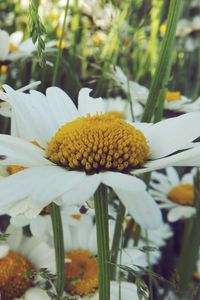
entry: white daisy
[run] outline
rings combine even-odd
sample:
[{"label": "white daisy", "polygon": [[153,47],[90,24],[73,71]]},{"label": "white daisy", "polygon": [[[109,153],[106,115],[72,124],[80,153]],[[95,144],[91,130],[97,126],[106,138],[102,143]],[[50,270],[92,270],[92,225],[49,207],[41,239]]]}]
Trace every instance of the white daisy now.
[{"label": "white daisy", "polygon": [[[70,205],[81,205],[93,195],[100,183],[110,186],[121,200],[129,212],[140,225],[148,228],[158,226],[161,221],[161,216],[157,206],[146,190],[145,183],[128,173],[138,174],[165,167],[169,165],[200,165],[199,157],[200,147],[195,147],[191,142],[199,136],[200,113],[190,113],[154,124],[139,123],[131,124],[116,118],[106,116],[102,99],[94,99],[89,96],[90,89],[84,88],[79,92],[79,106],[78,111],[73,102],[63,91],[56,87],[48,88],[46,96],[33,90],[28,94],[15,91],[5,84],[8,100],[12,106],[12,116],[11,120],[12,132],[16,136],[0,135],[0,156],[2,165],[16,165],[28,168],[10,176],[0,182],[0,204],[2,208],[12,206],[28,197],[43,208],[53,201],[61,205],[61,200]],[[30,141],[37,141],[37,146]],[[185,150],[180,153],[174,153],[180,150]]]},{"label": "white daisy", "polygon": [[[11,61],[16,60],[20,58],[25,57],[32,55],[33,52],[37,50],[37,44],[33,44],[32,39],[30,38],[24,41],[23,40],[23,33],[20,31],[15,32],[9,36],[9,34],[4,30],[0,30],[0,46],[1,44],[0,51],[0,61]],[[50,48],[55,45],[55,41],[51,42],[51,41],[46,44],[46,49]]]},{"label": "white daisy", "polygon": [[[141,249],[147,247],[146,249],[145,264],[143,261],[143,267],[148,261],[148,256],[151,263],[152,264],[157,264],[159,261],[161,257],[160,249],[164,246],[169,238],[172,237],[173,233],[171,228],[166,222],[159,227],[156,230],[152,229],[147,230],[141,229],[139,241],[137,246]],[[131,238],[128,243],[129,248],[133,247],[134,243],[134,239]],[[152,247],[152,251],[150,250],[151,246]],[[150,251],[148,251],[148,247],[150,247],[149,249]],[[142,263],[138,265],[142,266]],[[134,229],[133,227],[133,233],[134,231],[135,227]]]},{"label": "white daisy", "polygon": [[[96,227],[91,216],[85,216],[78,219],[76,224],[70,224],[64,221],[63,225],[64,231],[65,254],[66,262],[65,266],[67,271],[65,277],[65,291],[68,295],[73,296],[80,297],[80,299],[96,298],[98,294],[98,272],[97,249]],[[122,265],[134,268],[133,264],[138,265],[146,266],[144,253],[136,249],[122,249],[121,262]],[[114,222],[110,219],[109,226],[109,235],[110,247],[111,247],[114,228]],[[116,296],[116,288],[112,287],[117,284],[111,281],[111,297]]]},{"label": "white daisy", "polygon": [[[147,101],[149,90],[145,87],[133,81],[128,80],[128,79],[120,67],[116,66],[115,65],[115,69],[113,73],[113,78],[121,87],[127,94],[130,94],[132,102],[133,108],[133,112],[137,113],[136,114],[136,119],[137,119],[141,116]],[[194,102],[190,99],[183,95],[181,95],[180,91],[168,91],[166,95],[164,106],[164,109],[174,111],[186,112],[197,111],[197,102],[194,106]]]},{"label": "white daisy", "polygon": [[194,206],[194,189],[193,185],[194,177],[196,170],[194,169],[190,172],[185,174],[181,178],[175,168],[170,167],[166,169],[166,174],[161,173],[157,172],[152,172],[151,182],[150,184],[151,188],[149,191],[154,198],[159,204],[160,208],[164,208],[168,210],[167,218],[170,222],[174,222],[180,219],[186,218],[190,218],[191,216],[195,214],[196,210]]},{"label": "white daisy", "polygon": [[2,300],[7,299],[12,300],[23,300],[21,299],[29,300],[34,296],[41,296],[37,299],[51,300],[48,296],[45,291],[35,286],[34,279],[30,279],[23,274],[34,270],[38,270],[41,268],[49,268],[47,269],[55,273],[54,253],[54,249],[49,248],[49,246],[43,242],[33,238],[26,237],[22,235],[22,230],[15,228],[17,227],[9,226],[6,232],[9,235],[5,242],[1,241],[0,244],[0,291]]},{"label": "white daisy", "polygon": [[[131,122],[133,119],[134,118],[136,120],[140,119],[141,116],[143,112],[143,108],[141,104],[138,102],[136,102],[134,106],[130,107],[130,104],[127,100],[123,99],[119,96],[115,98],[112,98],[104,99],[105,110],[106,112],[116,114],[116,116],[118,116]],[[132,109],[132,113],[131,111]],[[133,113],[133,117],[132,115]]]}]

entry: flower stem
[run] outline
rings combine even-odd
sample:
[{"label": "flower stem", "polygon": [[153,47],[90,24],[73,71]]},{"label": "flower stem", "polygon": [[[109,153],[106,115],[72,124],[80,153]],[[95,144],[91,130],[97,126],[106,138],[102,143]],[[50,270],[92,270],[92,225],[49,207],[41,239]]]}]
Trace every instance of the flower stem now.
[{"label": "flower stem", "polygon": [[158,103],[158,98],[162,102],[160,95],[162,95],[162,98],[165,97],[165,93],[170,76],[171,69],[172,63],[172,53],[174,42],[177,22],[178,22],[181,7],[183,0],[171,0],[168,14],[167,23],[167,27],[165,35],[162,42],[160,51],[159,58],[154,77],[151,85],[149,94],[145,108],[142,120],[144,122],[150,122],[155,111],[156,107]]},{"label": "flower stem", "polygon": [[99,284],[99,300],[109,300],[110,298],[110,276],[109,253],[109,243],[108,220],[108,206],[106,194],[106,190],[105,186],[101,184],[97,190],[95,194],[94,200],[95,204],[96,228],[97,234],[98,261]]},{"label": "flower stem", "polygon": [[57,76],[58,70],[60,63],[61,58],[63,49],[62,48],[62,43],[64,36],[65,29],[66,23],[67,14],[69,6],[69,0],[67,0],[65,8],[64,18],[62,28],[61,36],[59,42],[59,47],[56,59],[54,71],[53,76],[52,85],[55,85],[56,83]]},{"label": "flower stem", "polygon": [[61,216],[60,212],[60,208],[57,204],[53,203],[52,203],[50,208],[52,224],[53,229],[54,241],[55,252],[56,264],[56,289],[58,297],[62,297],[64,288],[64,249],[63,232]]},{"label": "flower stem", "polygon": [[117,260],[119,248],[120,243],[123,224],[125,213],[125,209],[124,205],[120,202],[118,210],[118,212],[115,227],[111,252],[111,279],[114,280],[116,279],[116,270]]}]

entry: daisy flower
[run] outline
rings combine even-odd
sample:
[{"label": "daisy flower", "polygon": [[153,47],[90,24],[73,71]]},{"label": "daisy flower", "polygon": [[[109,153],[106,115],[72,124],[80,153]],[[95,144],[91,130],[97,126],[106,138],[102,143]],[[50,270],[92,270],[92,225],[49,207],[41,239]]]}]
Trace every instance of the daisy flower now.
[{"label": "daisy flower", "polygon": [[[121,98],[119,95],[118,97],[114,98],[102,99],[104,100],[105,110],[106,112],[114,115],[123,119],[125,119],[130,122],[134,119],[138,120],[141,116],[143,112],[143,108],[141,104],[138,102],[135,103],[134,108],[132,107],[133,108],[130,107],[130,103],[126,100]],[[131,114],[131,108],[133,111]],[[132,118],[132,114],[133,112],[133,116]]]},{"label": "daisy flower", "polygon": [[167,215],[168,221],[173,222],[177,221],[184,218],[189,218],[195,214],[196,210],[194,206],[194,190],[193,183],[194,177],[196,170],[192,168],[191,172],[184,174],[181,178],[175,168],[170,167],[166,169],[166,174],[161,173],[157,172],[152,172],[151,182],[150,185],[151,189],[149,191],[154,198],[159,204],[160,208],[164,208],[168,210],[168,214]]},{"label": "daisy flower", "polygon": [[[13,136],[5,135],[0,135],[0,153],[1,165],[10,166],[21,166],[20,171],[6,178],[0,182],[0,208],[12,206],[28,197],[35,203],[43,208],[53,201],[58,204],[67,203],[71,205],[81,205],[91,197],[101,183],[111,187],[123,203],[127,210],[140,225],[148,228],[158,226],[161,221],[161,214],[153,199],[146,190],[146,186],[142,181],[131,174],[139,174],[171,165],[199,165],[200,147],[195,147],[191,142],[199,136],[200,113],[190,113],[154,124],[138,123],[131,124],[119,119],[106,115],[102,98],[94,99],[89,96],[90,89],[85,88],[80,91],[78,102],[78,111],[70,98],[61,89],[54,87],[48,88],[46,96],[36,91],[31,91],[29,95],[15,90],[5,85],[6,94],[5,98],[12,105],[12,113],[11,124]],[[185,150],[178,153],[174,153],[181,150]]]},{"label": "daisy flower", "polygon": [[[140,115],[141,116],[144,109],[143,108],[146,104],[149,92],[149,90],[145,87],[133,81],[129,81],[128,79],[122,70],[117,66],[116,65],[114,73],[113,78],[121,87],[127,94],[130,94],[133,106],[133,110],[137,115],[136,114],[136,119],[138,119]],[[173,111],[182,112],[186,112],[199,111],[200,106],[198,102],[194,102],[190,99],[183,95],[182,95],[180,91],[171,91],[169,90],[166,94],[165,100],[164,109]]]},{"label": "daisy flower", "polygon": [[[2,30],[0,30],[0,42],[1,46],[0,51],[0,61],[11,61],[16,60],[20,58],[25,57],[32,55],[33,52],[37,50],[37,44],[33,44],[32,39],[30,38],[24,41],[23,40],[23,33],[20,31],[15,32],[9,36],[9,35],[6,31]],[[46,48],[50,48],[55,45],[55,41],[51,41],[46,44]]]},{"label": "daisy flower", "polygon": [[[98,299],[98,269],[97,246],[96,227],[91,216],[85,216],[78,219],[76,224],[63,223],[64,232],[65,254],[65,260],[66,258],[65,266],[67,271],[65,275],[65,292],[70,296],[81,297],[77,299]],[[146,266],[144,253],[136,249],[122,249],[121,264],[129,267],[133,267],[133,264],[138,265]],[[115,282],[111,282],[111,299],[119,299],[115,296],[119,294],[119,285]],[[110,219],[109,226],[110,247],[111,246],[114,228],[114,222]],[[130,291],[134,292],[130,285]],[[136,294],[135,284],[133,288]],[[50,232],[53,234],[51,228],[49,227]],[[123,295],[125,292],[125,287],[122,293]],[[127,286],[125,282],[122,286]],[[87,240],[85,237],[87,232]]]},{"label": "daisy flower", "polygon": [[6,232],[9,235],[5,242],[0,242],[0,293],[3,300],[7,299],[12,300],[27,300],[31,299],[31,295],[34,299],[38,299],[51,300],[48,296],[45,291],[39,288],[35,285],[34,279],[25,276],[24,273],[29,272],[43,268],[47,268],[51,271],[55,272],[54,259],[54,249],[49,248],[49,246],[43,242],[33,238],[26,237],[22,235],[22,230],[15,228],[17,227],[9,226]]}]

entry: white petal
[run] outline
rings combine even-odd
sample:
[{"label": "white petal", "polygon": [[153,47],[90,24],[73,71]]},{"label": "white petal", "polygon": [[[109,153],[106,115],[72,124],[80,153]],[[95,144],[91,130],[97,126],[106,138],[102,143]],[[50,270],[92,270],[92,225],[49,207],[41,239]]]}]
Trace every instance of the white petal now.
[{"label": "white petal", "polygon": [[[17,201],[22,200],[29,196],[34,192],[36,188],[41,182],[45,177],[49,176],[50,172],[52,172],[51,168],[52,169],[60,168],[52,166],[54,167],[37,167],[24,170],[14,174],[0,181],[0,207],[6,207],[16,202]],[[49,187],[44,185],[44,189],[48,189]],[[40,198],[36,200],[40,203]],[[44,205],[45,207],[45,202]]]},{"label": "white petal", "polygon": [[170,210],[167,216],[168,221],[170,222],[174,222],[181,219],[193,217],[192,216],[196,213],[196,209],[193,207],[185,206],[187,207],[179,206]]},{"label": "white petal", "polygon": [[81,205],[85,202],[91,197],[93,196],[95,192],[101,181],[101,179],[99,175],[97,174],[93,174],[95,175],[89,175],[84,178],[84,181],[83,181],[78,185],[65,194],[61,197],[65,205]]},{"label": "white petal", "polygon": [[178,185],[180,182],[180,180],[177,172],[175,168],[170,167],[166,169],[166,174],[167,172],[168,179],[173,186]]},{"label": "white petal", "polygon": [[25,141],[19,138],[7,135],[0,135],[0,164],[3,165],[11,165],[32,166],[38,166],[53,165],[49,160],[45,159],[45,152],[41,149],[33,144]]},{"label": "white petal", "polygon": [[178,117],[167,119],[159,122],[155,124],[149,128],[148,136],[147,137],[149,141],[151,154],[151,159],[160,158],[175,152],[181,149],[186,145],[196,139],[200,134],[200,129],[199,131],[200,123],[200,112],[190,113],[184,114]]},{"label": "white petal", "polygon": [[[117,300],[121,299],[122,300],[139,300],[138,296],[137,295],[137,288],[135,284],[129,282],[125,282],[121,281],[120,283],[111,281],[111,300]],[[121,295],[118,294],[121,293]]]},{"label": "white petal", "polygon": [[16,46],[18,46],[22,40],[23,38],[23,32],[19,31],[17,31],[11,34],[9,40],[10,38],[10,42]]},{"label": "white petal", "polygon": [[169,166],[193,166],[195,167],[200,166],[200,147],[195,147],[197,148],[190,149],[170,156],[145,163],[142,169],[135,170],[134,169],[133,174],[139,174],[159,169],[161,169],[165,168]]},{"label": "white petal", "polygon": [[33,90],[30,94],[23,93],[18,91],[15,91],[10,87],[4,84],[4,88],[9,98],[9,103],[11,104],[13,113],[14,121],[16,124],[15,126],[17,129],[15,133],[20,137],[29,141],[35,140],[40,144],[45,147],[48,141],[55,133],[58,127],[57,127],[46,101],[46,97],[42,94]]},{"label": "white petal", "polygon": [[19,299],[17,298],[16,300],[23,300],[21,299],[26,300],[50,300],[50,298],[45,291],[40,288],[35,287],[33,288],[29,288],[24,295],[23,298],[19,298]]},{"label": "white petal", "polygon": [[1,44],[0,49],[0,61],[6,59],[9,52],[9,36],[7,32],[3,30],[0,30],[0,46]]},{"label": "white petal", "polygon": [[74,188],[75,189],[83,182],[86,176],[84,172],[70,171],[60,167],[51,167],[49,169],[49,173],[45,175],[47,176],[42,177],[41,175],[41,179],[37,187],[36,185],[35,190],[32,194],[32,198],[36,201],[38,200],[41,202],[49,203],[58,197]]},{"label": "white petal", "polygon": [[30,219],[29,219],[23,215],[19,215],[15,217],[11,217],[10,221],[10,225],[11,224],[17,227],[22,227],[26,226],[30,224]]},{"label": "white petal", "polygon": [[121,173],[111,172],[107,172],[105,173],[101,173],[102,181],[105,185],[112,187],[115,192],[118,196],[128,211],[133,217],[142,227],[149,228],[156,228],[162,223],[161,213],[157,205],[153,199],[150,195],[146,190],[146,187],[143,181],[135,177]]},{"label": "white petal", "polygon": [[48,104],[49,104],[52,114],[54,117],[59,127],[79,117],[81,117],[80,116],[75,105],[68,95],[62,90],[60,88],[54,87],[49,87],[46,92]]},{"label": "white petal", "polygon": [[79,93],[78,100],[78,110],[81,116],[85,116],[87,114],[94,115],[97,113],[105,113],[105,109],[103,99],[101,98],[94,98],[90,97],[90,93],[92,90],[88,88],[82,88]]},{"label": "white petal", "polygon": [[5,117],[11,117],[11,105],[9,103],[5,102],[1,103],[0,104],[0,114]]},{"label": "white petal", "polygon": [[29,218],[30,224],[30,229],[33,235],[33,236],[40,237],[44,236],[46,229],[47,226],[46,221],[44,216],[40,216],[40,215],[35,218],[31,220]]}]

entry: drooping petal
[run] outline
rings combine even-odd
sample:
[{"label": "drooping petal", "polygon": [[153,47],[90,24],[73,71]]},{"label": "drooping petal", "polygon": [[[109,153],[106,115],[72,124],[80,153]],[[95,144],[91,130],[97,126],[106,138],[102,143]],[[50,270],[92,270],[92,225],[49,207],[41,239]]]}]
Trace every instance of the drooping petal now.
[{"label": "drooping petal", "polygon": [[74,188],[67,192],[68,193],[63,194],[61,198],[62,198],[64,205],[81,205],[88,200],[89,200],[89,198],[93,196],[101,181],[101,179],[99,175],[97,174],[92,175],[86,176],[82,182]]},{"label": "drooping petal", "polygon": [[71,121],[79,117],[81,117],[80,116],[75,105],[68,95],[63,91],[59,88],[55,87],[49,87],[46,92],[48,104],[55,119],[59,127],[65,124],[66,123]]},{"label": "drooping petal", "polygon": [[105,109],[103,99],[101,98],[94,98],[90,97],[90,93],[92,90],[88,88],[82,88],[79,93],[78,100],[78,110],[81,116],[84,116],[88,114],[93,115],[94,115],[97,113],[105,113]]},{"label": "drooping petal", "polygon": [[146,136],[149,142],[150,146],[150,158],[155,159],[163,157],[182,149],[188,144],[197,138],[200,134],[200,112],[195,112],[191,113],[184,114],[178,117],[167,119],[159,122],[149,127],[148,133],[146,132],[147,136]]},{"label": "drooping petal", "polygon": [[150,195],[146,190],[146,186],[143,181],[135,177],[128,175],[120,173],[114,172],[104,172],[106,173],[101,173],[102,181],[105,185],[111,186],[124,205],[129,213],[131,214],[138,224],[139,223],[142,227],[149,228],[157,228],[162,222],[161,213],[157,205],[153,199]]},{"label": "drooping petal", "polygon": [[0,164],[3,165],[17,165],[30,167],[31,166],[37,166],[54,165],[49,160],[45,159],[45,153],[43,150],[31,143],[29,143],[19,138],[7,135],[0,134]]},{"label": "drooping petal", "polygon": [[[86,176],[84,172],[70,171],[65,170],[64,168],[56,167],[50,167],[49,169],[49,173],[48,173],[43,177],[35,188],[34,192],[32,193],[32,197],[35,201],[39,200],[40,202],[49,203],[63,194],[71,190],[72,189],[76,189],[84,180]],[[73,199],[72,197],[72,201],[73,203]]]}]

